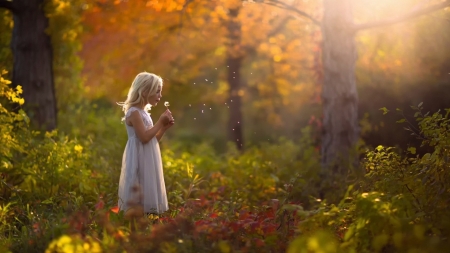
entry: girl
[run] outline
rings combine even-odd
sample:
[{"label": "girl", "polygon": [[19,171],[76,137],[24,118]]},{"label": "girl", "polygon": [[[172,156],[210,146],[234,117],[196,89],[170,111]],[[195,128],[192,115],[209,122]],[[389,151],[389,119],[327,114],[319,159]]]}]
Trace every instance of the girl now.
[{"label": "girl", "polygon": [[139,206],[143,208],[143,213],[155,213],[159,214],[168,210],[168,205],[165,186],[160,150],[158,142],[162,137],[167,129],[174,125],[174,121],[171,112],[167,109],[159,118],[155,125],[145,109],[146,106],[156,106],[162,96],[161,94],[163,82],[161,77],[151,73],[143,72],[137,75],[132,84],[125,102],[119,104],[122,108],[125,114],[124,121],[127,129],[128,139],[123,156],[118,193],[119,197],[118,205],[120,210],[126,211],[133,207]]}]

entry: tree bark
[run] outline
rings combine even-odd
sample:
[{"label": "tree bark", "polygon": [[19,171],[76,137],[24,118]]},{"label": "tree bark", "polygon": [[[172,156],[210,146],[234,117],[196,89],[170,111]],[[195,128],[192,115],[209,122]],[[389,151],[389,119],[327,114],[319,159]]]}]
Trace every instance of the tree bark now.
[{"label": "tree bark", "polygon": [[358,97],[355,77],[356,49],[353,30],[353,16],[351,10],[351,4],[349,0],[324,0],[324,13],[322,26],[323,44],[323,56],[322,54],[324,73],[324,78],[322,94],[323,106],[323,122],[322,145],[321,149],[322,153],[322,168],[329,169],[331,165],[335,168],[340,168],[342,162],[348,162],[350,157],[350,150],[356,144],[359,134],[357,111]]},{"label": "tree bark", "polygon": [[14,24],[11,45],[13,56],[13,69],[12,82],[14,86],[22,85],[23,89],[23,96],[25,100],[24,107],[31,121],[32,126],[48,130],[56,129],[56,119],[57,115],[53,76],[53,61],[52,48],[50,36],[45,32],[49,25],[49,21],[44,12],[44,0],[14,0],[15,11],[13,11],[13,16]]},{"label": "tree bark", "polygon": [[243,53],[241,47],[241,25],[238,18],[240,7],[236,7],[229,10],[229,18],[227,26],[228,34],[228,40],[226,60],[227,68],[227,79],[229,86],[229,100],[228,102],[230,110],[228,126],[228,130],[229,140],[235,143],[237,148],[242,151],[244,143],[243,136],[243,121],[241,107],[242,109],[242,101],[239,92],[241,88],[241,68],[243,57]]}]

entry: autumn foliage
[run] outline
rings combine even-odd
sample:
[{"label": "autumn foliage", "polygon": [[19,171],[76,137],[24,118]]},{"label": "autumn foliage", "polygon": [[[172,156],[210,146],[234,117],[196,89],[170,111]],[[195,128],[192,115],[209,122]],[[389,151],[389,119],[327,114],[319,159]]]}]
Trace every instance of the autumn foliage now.
[{"label": "autumn foliage", "polygon": [[[0,252],[299,252],[443,252],[447,250],[450,222],[448,210],[450,197],[449,156],[450,130],[448,92],[450,59],[448,9],[425,18],[383,29],[360,33],[354,38],[359,49],[355,72],[358,82],[361,137],[354,151],[359,163],[345,168],[342,174],[327,173],[321,165],[322,101],[321,93],[323,78],[321,30],[310,21],[290,10],[273,6],[276,1],[198,0],[127,1],[113,0],[50,0],[44,5],[50,24],[48,31],[52,38],[56,95],[58,99],[58,130],[48,132],[31,128],[29,116],[21,107],[28,102],[22,98],[23,87],[11,85],[12,57],[9,45],[11,39],[12,17],[7,11],[0,11],[0,155]],[[168,101],[177,123],[161,142],[162,159],[170,210],[164,214],[144,216],[138,206],[126,213],[118,211],[117,188],[126,136],[121,112],[116,103],[124,100],[132,79],[140,71],[154,72],[164,78],[163,101]],[[391,16],[416,2],[411,0],[377,2],[363,0],[354,3],[355,23]],[[227,140],[232,94],[241,98],[242,127],[245,147],[241,150]],[[311,14],[317,20],[321,19],[323,5],[318,1],[282,1]],[[231,94],[230,76],[228,59],[239,60],[240,86]],[[151,110],[151,117],[157,117],[164,108],[160,105]]]}]

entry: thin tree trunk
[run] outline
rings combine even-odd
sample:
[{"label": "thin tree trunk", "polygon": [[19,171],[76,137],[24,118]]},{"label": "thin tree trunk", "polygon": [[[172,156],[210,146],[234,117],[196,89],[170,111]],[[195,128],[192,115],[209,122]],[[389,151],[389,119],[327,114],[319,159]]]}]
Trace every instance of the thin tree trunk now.
[{"label": "thin tree trunk", "polygon": [[332,166],[337,169],[344,163],[348,162],[351,154],[350,150],[356,143],[359,135],[359,131],[357,115],[358,96],[356,86],[355,74],[356,50],[353,29],[353,18],[351,10],[351,5],[349,0],[324,0],[324,13],[322,26],[323,42],[323,56],[324,78],[322,94],[323,106],[323,114],[322,157],[322,167],[328,169]]},{"label": "thin tree trunk", "polygon": [[14,86],[21,85],[23,88],[23,96],[25,100],[25,109],[31,120],[32,126],[38,127],[47,130],[53,130],[56,126],[56,101],[53,82],[52,47],[49,35],[45,32],[49,25],[49,21],[44,12],[44,0],[14,0],[15,10],[13,14],[14,25],[11,46],[14,60],[12,82]]},{"label": "thin tree trunk", "polygon": [[242,51],[240,47],[241,43],[241,25],[238,16],[240,7],[229,9],[229,21],[227,25],[228,33],[227,57],[226,61],[227,67],[227,79],[229,86],[229,104],[230,110],[228,126],[229,140],[234,142],[239,150],[242,150],[244,145],[243,136],[243,124],[241,107],[242,107],[241,97],[239,93],[241,86],[241,68],[243,57]]}]

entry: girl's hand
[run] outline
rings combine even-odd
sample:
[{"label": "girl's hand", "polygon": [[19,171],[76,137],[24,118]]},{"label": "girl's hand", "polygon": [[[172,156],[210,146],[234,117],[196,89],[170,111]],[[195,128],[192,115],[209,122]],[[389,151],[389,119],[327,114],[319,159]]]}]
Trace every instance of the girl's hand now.
[{"label": "girl's hand", "polygon": [[172,120],[173,122],[173,118],[171,112],[168,110],[166,110],[160,117],[159,119],[163,125],[164,126],[168,125]]},{"label": "girl's hand", "polygon": [[163,127],[164,131],[168,129],[174,125],[174,121],[175,120],[171,121],[166,125]]},{"label": "girl's hand", "polygon": [[174,124],[174,119],[170,111],[171,110],[166,109],[168,110],[165,111],[170,113],[170,121],[166,124],[164,125],[163,129],[166,130],[173,126]]}]

